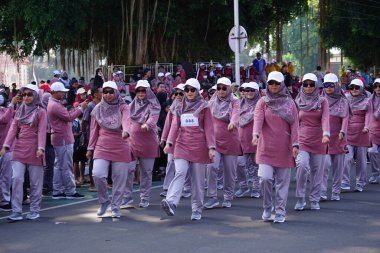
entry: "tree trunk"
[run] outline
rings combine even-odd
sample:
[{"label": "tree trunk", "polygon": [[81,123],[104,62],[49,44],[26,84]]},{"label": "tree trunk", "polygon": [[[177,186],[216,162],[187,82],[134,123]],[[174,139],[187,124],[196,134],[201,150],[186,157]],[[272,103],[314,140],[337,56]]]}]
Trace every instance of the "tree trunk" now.
[{"label": "tree trunk", "polygon": [[82,76],[81,68],[80,65],[81,67],[80,63],[81,57],[79,46],[78,48],[77,53],[76,71],[78,75],[78,76]]},{"label": "tree trunk", "polygon": [[66,65],[65,52],[66,50],[63,44],[61,44],[59,51],[60,49],[60,61],[61,69],[66,71]]},{"label": "tree trunk", "polygon": [[277,63],[281,63],[282,61],[283,50],[282,47],[282,22],[279,20],[276,25],[276,59]]},{"label": "tree trunk", "polygon": [[[319,17],[319,25],[320,25],[319,29],[320,33],[325,26],[326,25],[325,21],[327,13],[326,12],[327,0],[320,0],[319,3],[319,12],[320,10]],[[320,55],[321,63],[321,67],[325,70],[329,69],[329,61],[327,53],[327,49],[325,46],[325,44],[322,38],[321,37],[320,44],[320,49],[321,47]]]}]

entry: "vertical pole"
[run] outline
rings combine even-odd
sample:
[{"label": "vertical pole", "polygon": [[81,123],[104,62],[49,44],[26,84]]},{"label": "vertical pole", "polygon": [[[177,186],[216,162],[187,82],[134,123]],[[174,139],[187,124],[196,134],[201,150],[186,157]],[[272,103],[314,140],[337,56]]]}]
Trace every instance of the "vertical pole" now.
[{"label": "vertical pole", "polygon": [[234,0],[234,24],[236,28],[236,37],[239,38],[235,40],[235,81],[238,86],[240,86],[240,66],[239,68],[240,62],[240,35],[239,16],[239,9],[238,0]]}]

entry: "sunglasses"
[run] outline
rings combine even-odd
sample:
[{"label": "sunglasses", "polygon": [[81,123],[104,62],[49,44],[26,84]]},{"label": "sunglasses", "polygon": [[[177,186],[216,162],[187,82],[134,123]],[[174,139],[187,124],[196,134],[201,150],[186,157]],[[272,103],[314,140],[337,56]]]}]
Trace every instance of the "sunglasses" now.
[{"label": "sunglasses", "polygon": [[239,88],[240,93],[241,92],[244,92],[246,90],[243,88]]},{"label": "sunglasses", "polygon": [[29,97],[33,97],[33,93],[24,93],[23,92],[22,97],[27,97],[25,96]]},{"label": "sunglasses", "polygon": [[335,83],[325,83],[323,84],[324,88],[335,88]]},{"label": "sunglasses", "polygon": [[376,83],[373,85],[374,89],[379,88],[380,88],[380,83]]},{"label": "sunglasses", "polygon": [[313,82],[311,83],[303,82],[303,87],[315,87],[315,83]]},{"label": "sunglasses", "polygon": [[214,91],[215,92],[210,92],[209,95],[211,96],[216,92]]},{"label": "sunglasses", "polygon": [[112,89],[108,90],[103,90],[103,94],[113,94],[116,92]]},{"label": "sunglasses", "polygon": [[177,96],[182,96],[185,95],[181,92],[175,92],[174,95]]},{"label": "sunglasses", "polygon": [[245,88],[244,91],[247,92],[255,92],[255,89],[251,88]]},{"label": "sunglasses", "polygon": [[277,85],[277,86],[281,85],[281,83],[273,80],[270,80],[268,83],[268,85]]},{"label": "sunglasses", "polygon": [[146,90],[144,89],[138,89],[137,88],[136,93],[146,93]]},{"label": "sunglasses", "polygon": [[186,88],[183,90],[187,93],[192,92],[192,93],[196,92],[196,88],[192,87],[193,88]]},{"label": "sunglasses", "polygon": [[221,87],[217,87],[217,90],[220,91],[221,90],[226,91],[227,89],[227,87],[225,86]]},{"label": "sunglasses", "polygon": [[356,85],[351,85],[350,88],[352,90],[360,90],[360,86]]}]

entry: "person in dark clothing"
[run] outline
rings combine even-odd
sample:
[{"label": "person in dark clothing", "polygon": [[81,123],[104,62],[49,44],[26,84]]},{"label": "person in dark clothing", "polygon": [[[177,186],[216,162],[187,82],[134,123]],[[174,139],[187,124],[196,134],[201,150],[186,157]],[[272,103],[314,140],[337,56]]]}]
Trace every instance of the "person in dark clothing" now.
[{"label": "person in dark clothing", "polygon": [[105,81],[104,76],[102,72],[102,70],[103,69],[100,68],[96,69],[96,72],[94,82],[94,87],[92,88],[97,89],[102,88],[102,86]]},{"label": "person in dark clothing", "polygon": [[291,75],[288,71],[288,67],[285,63],[282,67],[282,73],[284,76],[284,81],[285,85],[289,90],[292,87],[293,83],[293,79]]},{"label": "person in dark clothing", "polygon": [[70,82],[70,87],[67,96],[67,105],[72,105],[74,104],[77,91],[79,84],[78,85],[78,81],[74,76]]}]

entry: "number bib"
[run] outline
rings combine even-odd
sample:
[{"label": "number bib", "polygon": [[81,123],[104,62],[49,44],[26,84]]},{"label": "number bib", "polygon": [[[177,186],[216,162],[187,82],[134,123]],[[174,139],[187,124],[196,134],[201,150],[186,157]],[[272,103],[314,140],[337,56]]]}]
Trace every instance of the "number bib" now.
[{"label": "number bib", "polygon": [[197,116],[196,118],[193,114],[182,114],[181,117],[181,127],[200,126],[199,125],[198,120]]}]

